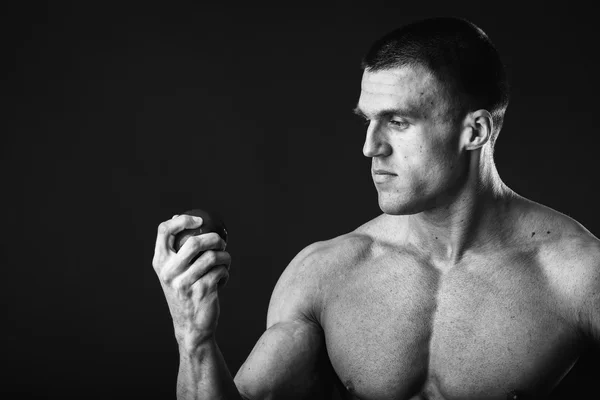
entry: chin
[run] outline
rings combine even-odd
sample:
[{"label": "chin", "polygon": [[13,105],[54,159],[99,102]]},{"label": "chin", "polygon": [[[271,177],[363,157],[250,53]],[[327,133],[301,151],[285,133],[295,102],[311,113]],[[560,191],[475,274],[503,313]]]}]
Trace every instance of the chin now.
[{"label": "chin", "polygon": [[379,206],[382,212],[386,214],[393,215],[407,215],[416,214],[428,209],[424,203],[414,199],[404,199],[396,198],[392,199],[388,198],[383,198],[380,195],[379,200]]}]

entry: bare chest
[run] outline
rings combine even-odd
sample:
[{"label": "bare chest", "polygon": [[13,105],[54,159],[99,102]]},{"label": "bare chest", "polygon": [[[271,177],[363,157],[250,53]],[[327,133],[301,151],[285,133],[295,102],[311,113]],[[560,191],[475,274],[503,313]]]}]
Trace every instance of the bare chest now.
[{"label": "bare chest", "polygon": [[449,271],[443,272],[412,259],[387,258],[350,270],[337,281],[325,305],[322,316],[328,351],[333,366],[348,394],[361,399],[506,399],[510,392],[521,393],[521,397],[548,393],[576,361],[578,349],[577,335],[564,317],[565,313],[539,269],[527,260],[504,259],[454,267]]}]

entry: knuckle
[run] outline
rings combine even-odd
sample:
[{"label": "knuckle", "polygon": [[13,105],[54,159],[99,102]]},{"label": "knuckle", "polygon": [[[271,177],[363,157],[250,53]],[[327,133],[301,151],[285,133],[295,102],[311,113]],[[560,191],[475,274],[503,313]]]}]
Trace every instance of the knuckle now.
[{"label": "knuckle", "polygon": [[200,298],[202,298],[206,296],[208,294],[210,286],[203,280],[202,280],[198,282],[197,289],[198,294]]},{"label": "knuckle", "polygon": [[218,245],[218,239],[217,236],[219,235],[213,232],[209,232],[198,236],[201,237],[204,241],[206,246],[212,248],[214,248],[217,243]]},{"label": "knuckle", "polygon": [[221,238],[219,234],[215,232],[211,232],[207,235],[210,235],[210,239],[211,243],[219,244],[221,242]]},{"label": "knuckle", "polygon": [[191,249],[195,251],[200,250],[202,249],[203,243],[203,239],[199,236],[192,236],[188,238],[188,241],[190,241],[190,245]]},{"label": "knuckle", "polygon": [[171,284],[172,289],[179,294],[182,295],[186,294],[187,291],[185,283],[184,284],[183,279],[179,278],[180,279],[174,279]]},{"label": "knuckle", "polygon": [[170,274],[166,273],[168,272],[164,270],[159,273],[159,278],[162,282],[169,285],[172,279],[170,275]]},{"label": "knuckle", "polygon": [[169,227],[169,225],[167,221],[164,221],[158,225],[158,229],[157,230],[159,234],[164,234],[168,233]]},{"label": "knuckle", "polygon": [[217,256],[215,251],[209,250],[205,252],[205,258],[208,264],[214,264],[217,260]]},{"label": "knuckle", "polygon": [[171,288],[177,292],[179,292],[181,289],[181,280],[179,279],[174,279],[171,283]]},{"label": "knuckle", "polygon": [[161,268],[160,263],[159,263],[157,255],[155,255],[152,261],[152,265],[154,270],[157,271]]},{"label": "knuckle", "polygon": [[185,216],[184,214],[184,221],[186,226],[193,225],[195,222],[196,221],[194,217],[186,214]]},{"label": "knuckle", "polygon": [[164,253],[158,250],[154,252],[154,255],[152,261],[152,265],[154,269],[157,273],[164,268],[164,266],[169,258],[165,257]]}]

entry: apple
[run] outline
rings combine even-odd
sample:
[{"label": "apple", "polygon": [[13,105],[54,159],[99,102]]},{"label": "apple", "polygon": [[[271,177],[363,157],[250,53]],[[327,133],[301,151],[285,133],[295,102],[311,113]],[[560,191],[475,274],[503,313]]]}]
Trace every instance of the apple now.
[{"label": "apple", "polygon": [[[216,232],[225,241],[227,241],[227,231],[223,220],[216,215],[201,209],[192,209],[181,214],[184,215],[188,215],[200,217],[204,220],[202,224],[199,228],[190,229],[186,229],[176,234],[175,236],[173,248],[177,252],[190,237],[211,232]],[[191,265],[203,252],[199,252],[190,262]]]}]

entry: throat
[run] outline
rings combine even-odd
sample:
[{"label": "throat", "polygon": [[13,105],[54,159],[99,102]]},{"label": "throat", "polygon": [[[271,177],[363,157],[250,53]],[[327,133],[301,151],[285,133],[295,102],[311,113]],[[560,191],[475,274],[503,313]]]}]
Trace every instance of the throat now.
[{"label": "throat", "polygon": [[511,233],[507,223],[510,219],[510,204],[512,200],[512,196],[508,194],[502,195],[495,193],[480,193],[477,198],[465,196],[450,204],[416,214],[406,216],[406,238],[408,243],[427,252],[432,261],[436,264],[451,266],[457,264],[470,249],[482,249],[496,247],[502,242],[510,240]]},{"label": "throat", "polygon": [[407,239],[408,244],[415,248],[427,258],[432,264],[440,267],[440,269],[447,269],[459,263],[472,241],[473,232],[469,232],[468,223],[460,220],[453,224],[442,226],[428,223],[417,217],[409,216]]}]

